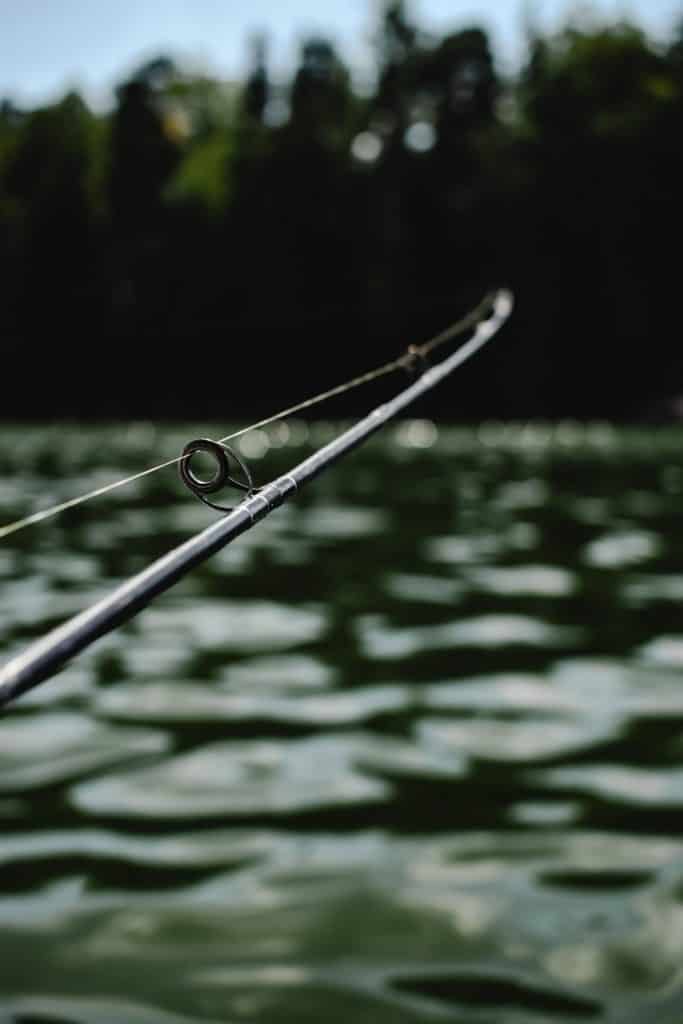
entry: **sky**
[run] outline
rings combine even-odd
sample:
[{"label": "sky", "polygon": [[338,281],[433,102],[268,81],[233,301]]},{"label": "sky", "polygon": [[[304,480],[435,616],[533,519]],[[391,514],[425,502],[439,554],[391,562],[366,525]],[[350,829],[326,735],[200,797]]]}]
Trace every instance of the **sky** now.
[{"label": "sky", "polygon": [[[285,75],[294,65],[302,36],[322,32],[334,42],[360,82],[371,66],[372,34],[381,0],[0,0],[0,97],[9,97],[20,105],[37,105],[62,95],[67,88],[79,88],[95,107],[107,107],[116,83],[147,58],[165,53],[224,78],[241,78],[247,65],[248,40],[255,31],[266,30],[270,41],[270,65],[276,75]],[[559,0],[413,0],[407,4],[419,26],[429,31],[442,32],[476,22],[489,30],[503,69],[512,69],[523,55],[522,11],[525,7],[535,12],[535,20],[546,30],[558,25],[570,9],[588,5]],[[589,5],[602,17],[631,16],[655,36],[664,36],[683,15],[683,0],[595,0]]]}]

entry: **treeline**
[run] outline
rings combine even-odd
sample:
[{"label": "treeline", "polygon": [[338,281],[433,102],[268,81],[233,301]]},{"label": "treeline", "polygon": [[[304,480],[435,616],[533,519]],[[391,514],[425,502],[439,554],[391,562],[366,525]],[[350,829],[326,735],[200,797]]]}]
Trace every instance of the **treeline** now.
[{"label": "treeline", "polygon": [[[665,413],[683,387],[679,295],[683,158],[683,33],[657,46],[634,24],[572,23],[550,38],[530,27],[527,60],[513,79],[501,77],[485,31],[472,27],[435,40],[421,31],[401,2],[390,2],[378,26],[376,84],[370,95],[354,93],[348,71],[327,39],[310,39],[302,47],[300,64],[287,88],[270,81],[265,42],[254,40],[250,75],[241,86],[185,72],[163,56],[146,64],[119,86],[111,113],[95,115],[75,92],[52,106],[25,112],[5,101],[0,108],[0,246],[4,417],[155,415],[231,419],[287,404],[382,361],[444,327],[495,285],[508,284],[518,296],[514,325],[429,407],[453,418],[529,416],[641,417]],[[331,416],[355,411],[349,402],[327,409]]]}]

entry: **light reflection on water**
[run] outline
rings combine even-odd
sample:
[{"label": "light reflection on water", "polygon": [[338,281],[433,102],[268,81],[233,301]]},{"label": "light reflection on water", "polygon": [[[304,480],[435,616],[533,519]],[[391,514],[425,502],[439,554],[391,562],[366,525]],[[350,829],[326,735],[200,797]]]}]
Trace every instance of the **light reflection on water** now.
[{"label": "light reflection on water", "polygon": [[[440,431],[416,420],[373,442],[27,698],[0,722],[0,1021],[14,1024],[365,1021],[375,1024],[574,1021],[679,1023],[683,1016],[683,813],[683,532],[680,515],[683,468],[680,431],[617,431],[605,425],[520,426]],[[172,471],[6,541],[0,553],[2,654],[9,654],[211,520],[211,514],[180,491]],[[5,431],[0,502],[4,522],[47,495],[56,501],[180,449],[193,430],[59,431],[59,454],[44,429]],[[260,438],[258,474],[281,471],[332,429],[323,423],[307,431],[294,426]]]}]

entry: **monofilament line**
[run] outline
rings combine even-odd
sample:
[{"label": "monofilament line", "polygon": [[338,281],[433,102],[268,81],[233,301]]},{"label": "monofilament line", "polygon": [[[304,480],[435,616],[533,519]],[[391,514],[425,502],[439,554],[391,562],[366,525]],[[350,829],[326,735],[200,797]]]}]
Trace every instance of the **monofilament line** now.
[{"label": "monofilament line", "polygon": [[[493,306],[494,296],[488,295],[479,305],[462,319],[420,346],[411,346],[405,354],[385,364],[255,422],[219,439],[224,443],[298,413],[411,365],[417,359],[424,359],[436,349],[476,326]],[[0,528],[0,540],[33,525],[167,468],[178,464],[185,456],[181,455],[54,505],[14,521]]]}]

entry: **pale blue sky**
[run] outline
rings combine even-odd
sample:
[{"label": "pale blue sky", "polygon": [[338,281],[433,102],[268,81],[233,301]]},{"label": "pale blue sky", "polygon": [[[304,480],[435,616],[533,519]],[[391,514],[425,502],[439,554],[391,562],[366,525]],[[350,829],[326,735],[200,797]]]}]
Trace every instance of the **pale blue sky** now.
[{"label": "pale blue sky", "polygon": [[[60,94],[68,85],[83,89],[90,100],[100,105],[107,103],[112,86],[143,59],[164,51],[224,77],[239,76],[244,72],[248,39],[253,30],[266,29],[270,35],[272,66],[282,72],[292,65],[302,35],[320,30],[334,39],[343,57],[360,73],[368,67],[372,32],[380,0],[167,0],[0,0],[0,94],[27,104],[39,103]],[[525,0],[415,0],[409,5],[422,28],[439,31],[477,22],[490,30],[499,56],[510,67],[522,52],[521,13]],[[596,0],[590,6],[601,16],[631,15],[655,35],[664,34],[683,13],[683,0]],[[534,9],[541,26],[552,27],[575,5],[565,0],[533,0],[526,5]]]}]

